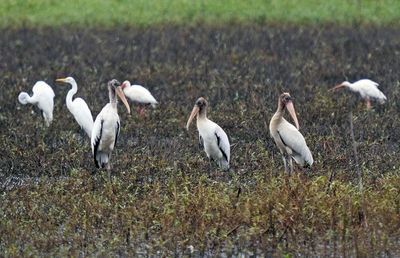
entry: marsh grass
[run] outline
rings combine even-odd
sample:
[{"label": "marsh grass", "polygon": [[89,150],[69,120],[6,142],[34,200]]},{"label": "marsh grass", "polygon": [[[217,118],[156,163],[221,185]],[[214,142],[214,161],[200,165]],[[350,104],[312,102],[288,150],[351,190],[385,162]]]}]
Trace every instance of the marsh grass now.
[{"label": "marsh grass", "polygon": [[[2,152],[0,159],[0,252],[6,256],[70,256],[187,255],[193,245],[195,255],[242,254],[310,256],[398,256],[400,196],[399,157],[399,117],[399,76],[394,67],[400,67],[399,30],[395,27],[311,27],[295,26],[228,25],[211,27],[206,26],[103,29],[5,29],[1,31],[0,46],[2,53],[0,76],[0,145]],[[107,101],[106,83],[110,78],[126,79],[145,85],[161,103],[143,118],[119,110],[121,118],[121,136],[112,160],[113,180],[108,182],[107,174],[94,168],[88,139],[84,138],[65,106],[65,96],[70,87],[53,83],[55,78],[73,75],[78,83],[78,95],[86,100],[95,116]],[[269,120],[276,108],[276,98],[283,91],[289,91],[293,97],[301,128],[316,161],[312,169],[300,170],[292,177],[284,176],[281,158],[267,130]],[[193,126],[188,133],[184,126],[194,102],[200,96],[205,96],[210,102],[209,117],[225,129],[232,144],[232,173],[224,174],[216,170],[209,171],[207,159],[198,145],[197,133]],[[49,129],[44,127],[41,115],[28,106],[21,106],[16,99],[21,90],[30,90],[36,80],[47,80],[56,92],[54,122]],[[389,102],[368,112],[353,94],[346,92],[333,94],[327,90],[345,79],[355,80],[366,76],[378,81]],[[351,144],[347,110],[353,108],[354,134],[358,147],[360,165],[364,173],[364,192],[360,195]]]},{"label": "marsh grass", "polygon": [[[361,198],[357,186],[350,183],[334,181],[330,184],[325,176],[311,178],[297,174],[291,177],[281,176],[258,180],[255,185],[247,184],[235,176],[227,182],[220,178],[211,178],[205,175],[198,177],[179,171],[165,181],[137,184],[137,175],[130,173],[122,173],[108,181],[106,173],[95,176],[83,171],[76,171],[63,180],[42,179],[37,183],[2,194],[1,226],[2,240],[0,246],[3,254],[7,256],[34,255],[74,255],[141,254],[150,255],[160,253],[167,255],[188,254],[188,246],[193,246],[196,254],[229,254],[250,253],[281,255],[287,253],[295,255],[306,255],[327,254],[364,256],[369,255],[397,255],[396,228],[400,223],[398,215],[400,210],[399,197],[400,179],[396,176],[385,176],[364,191],[365,215],[361,207]],[[238,197],[238,184],[242,190]]]}]

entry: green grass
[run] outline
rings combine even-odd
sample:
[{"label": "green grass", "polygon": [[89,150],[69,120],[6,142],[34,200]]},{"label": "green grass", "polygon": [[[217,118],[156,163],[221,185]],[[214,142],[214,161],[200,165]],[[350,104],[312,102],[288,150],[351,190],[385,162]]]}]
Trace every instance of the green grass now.
[{"label": "green grass", "polygon": [[200,1],[178,0],[112,0],[108,1],[94,0],[83,1],[79,0],[62,1],[54,0],[2,0],[0,6],[0,27],[40,26],[60,26],[64,25],[93,26],[103,26],[126,25],[145,26],[164,23],[194,23],[200,21],[205,21],[209,23],[219,23],[235,21],[244,22],[273,22],[296,23],[310,23],[331,22],[343,24],[348,24],[354,22],[380,24],[397,23],[400,17],[400,1],[392,0],[385,0],[375,1],[369,0],[363,1],[337,0],[329,1],[307,0],[298,1],[290,0],[207,0]]}]

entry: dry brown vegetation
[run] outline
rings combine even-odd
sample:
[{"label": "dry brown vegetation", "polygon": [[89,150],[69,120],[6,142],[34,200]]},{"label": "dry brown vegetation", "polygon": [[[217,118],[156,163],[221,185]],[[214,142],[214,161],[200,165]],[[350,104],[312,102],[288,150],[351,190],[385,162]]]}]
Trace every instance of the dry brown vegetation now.
[{"label": "dry brown vegetation", "polygon": [[[61,29],[13,30],[3,29],[1,39],[0,146],[3,152],[0,158],[0,252],[6,256],[35,255],[170,255],[189,254],[188,246],[193,246],[195,255],[238,254],[324,256],[394,256],[399,255],[400,219],[399,134],[399,93],[400,34],[398,28],[366,27],[337,27],[325,25],[321,27],[247,26],[233,24],[219,27],[154,27],[145,29],[123,28],[110,30],[65,28]],[[135,113],[130,116],[120,108],[121,136],[112,161],[114,176],[110,182],[105,173],[95,170],[90,151],[89,141],[79,129],[65,105],[65,96],[70,87],[53,83],[56,78],[70,75],[75,77],[79,88],[77,96],[84,97],[96,116],[107,101],[106,83],[110,78],[127,79],[148,87],[160,102],[159,107],[140,119]],[[269,120],[276,108],[277,96],[283,91],[289,91],[293,97],[301,128],[316,161],[315,166],[289,177],[283,174],[282,160],[267,130]],[[232,144],[232,171],[225,174],[217,170],[209,171],[208,162],[198,145],[196,129],[185,132],[184,125],[194,102],[200,96],[206,97],[210,104],[209,117],[226,130]],[[334,94],[327,90],[345,79],[354,80],[367,77],[379,82],[389,102],[369,112],[350,92]],[[18,104],[17,95],[21,90],[29,91],[36,80],[46,80],[56,92],[54,121],[50,128],[45,128],[41,116],[36,109]],[[365,184],[364,193],[358,191],[349,131],[348,110],[353,109],[355,132]]]}]

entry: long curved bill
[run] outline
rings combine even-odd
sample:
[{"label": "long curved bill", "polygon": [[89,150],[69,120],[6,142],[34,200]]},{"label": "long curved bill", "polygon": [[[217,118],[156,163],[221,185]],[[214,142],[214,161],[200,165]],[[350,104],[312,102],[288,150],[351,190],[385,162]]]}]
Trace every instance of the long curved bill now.
[{"label": "long curved bill", "polygon": [[124,104],[129,114],[130,114],[130,107],[124,94],[122,90],[121,86],[119,86],[116,88],[116,92],[118,96]]},{"label": "long curved bill", "polygon": [[58,78],[60,79],[56,79],[56,82],[65,82],[66,78]]},{"label": "long curved bill", "polygon": [[189,127],[191,123],[194,118],[199,112],[199,108],[198,106],[194,106],[194,107],[187,122],[186,129],[189,130]]},{"label": "long curved bill", "polygon": [[345,86],[342,84],[338,84],[340,85],[337,85],[329,90],[334,91],[343,87]]},{"label": "long curved bill", "polygon": [[289,113],[294,121],[295,124],[297,129],[299,130],[299,125],[295,110],[292,101],[289,101],[286,105],[286,107],[289,112]]}]

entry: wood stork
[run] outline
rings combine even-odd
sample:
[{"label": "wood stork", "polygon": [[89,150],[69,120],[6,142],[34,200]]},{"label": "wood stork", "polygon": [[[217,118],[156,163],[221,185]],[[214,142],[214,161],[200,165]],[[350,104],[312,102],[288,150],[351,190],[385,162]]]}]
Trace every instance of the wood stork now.
[{"label": "wood stork", "polygon": [[68,83],[73,87],[69,91],[66,97],[66,103],[67,107],[74,117],[76,121],[84,130],[89,137],[91,137],[93,125],[94,123],[92,114],[87,104],[83,99],[78,97],[73,100],[73,96],[77,93],[78,88],[75,79],[71,77],[67,77],[65,78],[60,78],[55,81],[58,82]]},{"label": "wood stork", "polygon": [[[269,127],[270,133],[281,153],[284,161],[285,171],[290,173],[293,172],[293,166],[292,157],[296,162],[296,163],[302,166],[311,166],[313,163],[313,158],[311,153],[302,134],[299,131],[299,125],[291,97],[289,93],[282,93],[278,100],[278,109],[271,119]],[[295,123],[296,127],[283,118],[285,108],[288,110]]]},{"label": "wood stork", "polygon": [[[146,105],[150,104],[154,109],[158,103],[157,101],[150,92],[149,90],[140,85],[131,85],[131,83],[127,80],[122,83],[121,88],[122,88],[124,93],[131,101]],[[140,107],[138,111],[140,113],[139,114],[143,115],[144,109],[144,107]]]},{"label": "wood stork", "polygon": [[371,99],[375,99],[378,100],[382,105],[387,100],[386,96],[378,89],[379,84],[371,80],[367,79],[362,79],[352,83],[345,81],[340,84],[335,86],[332,90],[337,90],[343,88],[349,88],[351,91],[359,93],[362,98],[366,101],[367,109],[371,109]]},{"label": "wood stork", "polygon": [[46,126],[49,126],[53,119],[54,99],[55,95],[53,89],[46,82],[42,81],[37,81],[32,89],[33,94],[31,97],[25,92],[21,92],[18,97],[19,102],[24,105],[28,103],[35,105],[41,110],[45,121]]},{"label": "wood stork", "polygon": [[95,120],[91,136],[91,142],[92,152],[94,157],[94,161],[97,168],[102,168],[106,167],[110,171],[110,165],[109,161],[113,150],[116,144],[120,129],[120,121],[119,116],[117,110],[117,99],[116,95],[118,95],[126,107],[130,114],[130,108],[124,95],[121,89],[120,84],[117,80],[114,79],[108,82],[108,86],[109,96],[110,102],[104,106],[100,113],[97,116]]},{"label": "wood stork", "polygon": [[207,118],[206,113],[206,109],[208,104],[206,100],[201,96],[196,102],[194,107],[187,122],[186,127],[188,131],[191,123],[195,116],[197,116],[197,128],[199,132],[199,139],[204,148],[208,158],[216,161],[221,169],[225,170],[229,170],[230,154],[230,146],[227,134],[224,131],[220,126]]}]

